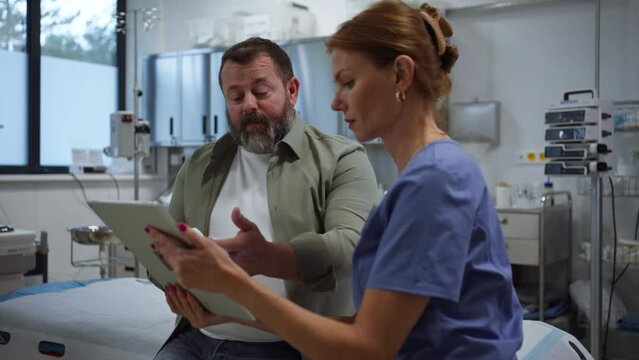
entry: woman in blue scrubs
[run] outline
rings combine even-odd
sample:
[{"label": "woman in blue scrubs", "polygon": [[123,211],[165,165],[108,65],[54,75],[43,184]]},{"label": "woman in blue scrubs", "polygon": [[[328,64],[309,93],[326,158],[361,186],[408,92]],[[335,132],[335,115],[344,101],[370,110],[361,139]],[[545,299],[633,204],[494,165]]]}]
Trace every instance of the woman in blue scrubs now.
[{"label": "woman in blue scrubs", "polygon": [[152,229],[155,247],[175,269],[182,285],[222,293],[251,310],[261,325],[280,335],[304,354],[314,359],[514,359],[522,340],[522,314],[512,283],[511,270],[497,216],[481,172],[473,160],[437,124],[436,102],[450,92],[451,84],[449,74],[458,54],[456,47],[446,40],[453,34],[449,23],[427,4],[415,9],[395,0],[376,3],[343,25],[327,42],[337,91],[331,107],[342,112],[349,127],[361,142],[380,137],[398,167],[399,177],[367,221],[353,259],[353,287],[358,313],[350,319],[326,318],[308,311],[260,286],[217,245],[181,224],[184,234],[195,246],[189,250],[178,248],[162,234]]}]

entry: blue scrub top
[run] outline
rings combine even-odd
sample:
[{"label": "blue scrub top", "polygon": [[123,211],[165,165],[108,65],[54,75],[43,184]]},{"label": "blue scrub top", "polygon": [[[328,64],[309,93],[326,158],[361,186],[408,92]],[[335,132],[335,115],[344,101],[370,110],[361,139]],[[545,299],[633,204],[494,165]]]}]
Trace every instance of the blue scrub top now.
[{"label": "blue scrub top", "polygon": [[426,296],[430,301],[399,352],[397,359],[513,359],[522,342],[522,310],[512,284],[511,268],[497,215],[479,167],[453,140],[442,140],[430,143],[411,159],[392,187],[369,217],[353,257],[353,287],[355,303],[359,307],[366,287]]}]

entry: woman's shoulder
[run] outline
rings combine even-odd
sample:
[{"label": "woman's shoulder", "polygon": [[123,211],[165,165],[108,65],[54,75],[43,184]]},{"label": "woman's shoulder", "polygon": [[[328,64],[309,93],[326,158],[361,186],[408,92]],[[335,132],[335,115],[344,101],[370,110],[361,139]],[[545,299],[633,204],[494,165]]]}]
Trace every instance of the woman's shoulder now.
[{"label": "woman's shoulder", "polygon": [[438,176],[457,175],[460,171],[465,173],[479,171],[477,164],[461,147],[456,141],[447,139],[448,140],[441,140],[430,143],[414,156],[405,169],[407,174],[416,173],[427,175]]},{"label": "woman's shoulder", "polygon": [[430,144],[425,147],[413,158],[399,176],[397,182],[401,184],[403,188],[409,187],[420,188],[426,190],[452,190],[469,189],[484,186],[483,174],[474,160],[460,147],[458,143],[452,140],[441,140]]}]

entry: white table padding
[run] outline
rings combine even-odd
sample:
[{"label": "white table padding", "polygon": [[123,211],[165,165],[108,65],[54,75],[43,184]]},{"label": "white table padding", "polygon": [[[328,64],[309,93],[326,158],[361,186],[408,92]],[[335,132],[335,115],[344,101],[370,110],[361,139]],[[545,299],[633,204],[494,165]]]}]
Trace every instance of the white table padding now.
[{"label": "white table padding", "polygon": [[27,359],[52,358],[39,354],[38,343],[43,340],[59,343],[65,345],[65,354],[61,359],[151,359],[173,330],[175,318],[166,304],[164,293],[147,281],[133,278],[124,278],[97,282],[81,287],[58,292],[31,295],[5,301],[0,304],[0,330],[9,332],[12,340],[5,346],[0,345],[0,359]]},{"label": "white table padding", "polygon": [[579,355],[569,344],[572,343],[577,346],[583,355],[588,360],[593,360],[592,356],[574,336],[555,327],[546,323],[538,321],[525,320],[523,323],[523,331],[524,337],[522,345],[517,354],[518,360],[579,360],[583,359]]}]

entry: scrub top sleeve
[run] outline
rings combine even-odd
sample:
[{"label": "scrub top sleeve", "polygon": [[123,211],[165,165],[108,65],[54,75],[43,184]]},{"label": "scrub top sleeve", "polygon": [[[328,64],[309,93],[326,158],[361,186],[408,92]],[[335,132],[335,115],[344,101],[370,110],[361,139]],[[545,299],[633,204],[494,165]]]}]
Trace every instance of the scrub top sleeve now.
[{"label": "scrub top sleeve", "polygon": [[410,169],[397,184],[389,201],[386,215],[387,223],[383,230],[369,279],[366,287],[396,291],[445,299],[457,302],[460,295],[475,214],[471,184],[471,180],[460,172],[443,170],[431,165],[426,167]]}]

